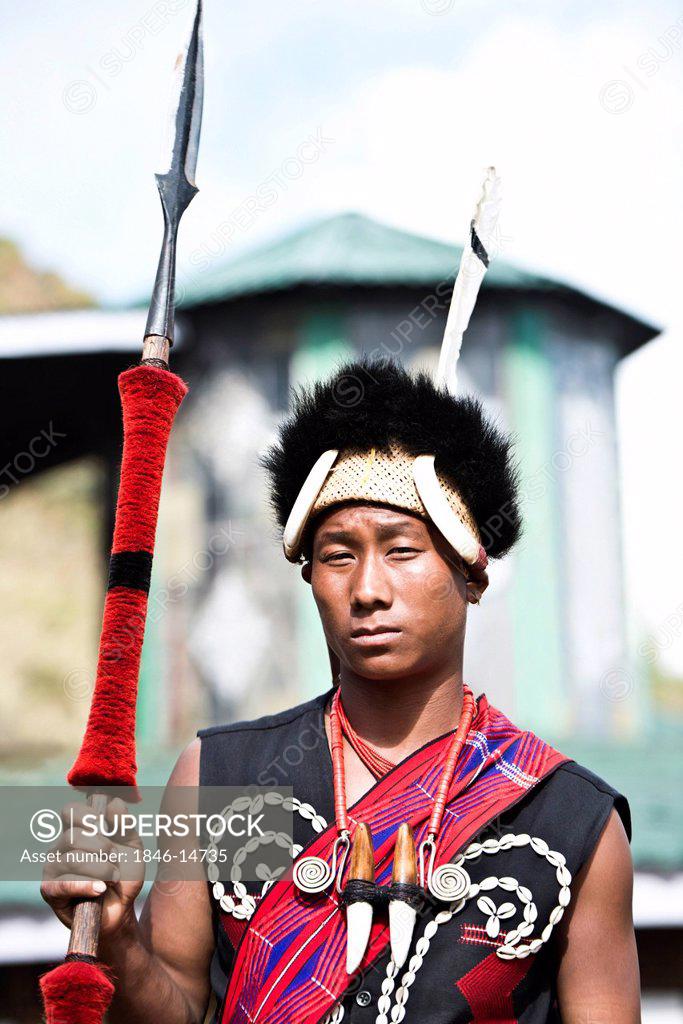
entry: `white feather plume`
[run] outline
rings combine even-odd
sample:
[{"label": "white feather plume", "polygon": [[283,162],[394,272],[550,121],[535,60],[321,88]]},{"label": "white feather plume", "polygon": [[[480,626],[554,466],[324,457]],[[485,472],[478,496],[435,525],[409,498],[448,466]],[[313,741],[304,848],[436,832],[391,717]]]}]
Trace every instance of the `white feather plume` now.
[{"label": "white feather plume", "polygon": [[[485,265],[472,249],[470,238],[463,251],[450,306],[436,374],[436,385],[444,386],[454,395],[457,389],[457,365],[464,333],[467,328],[486,269]],[[474,229],[489,257],[493,248],[501,200],[501,181],[493,167],[488,167],[484,182],[482,195],[477,205],[473,220]]]}]

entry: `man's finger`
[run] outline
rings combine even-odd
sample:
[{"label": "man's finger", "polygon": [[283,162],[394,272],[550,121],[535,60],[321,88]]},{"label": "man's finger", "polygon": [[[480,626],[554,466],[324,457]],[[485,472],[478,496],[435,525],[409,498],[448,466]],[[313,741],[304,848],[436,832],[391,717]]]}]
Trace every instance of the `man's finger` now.
[{"label": "man's finger", "polygon": [[43,882],[40,889],[41,896],[47,903],[58,902],[67,903],[75,899],[100,896],[107,890],[106,882],[100,879],[90,880],[81,879],[77,880],[58,879]]},{"label": "man's finger", "polygon": [[[90,829],[94,821],[97,825],[99,831],[101,819],[111,826],[119,826],[123,815],[130,814],[129,808],[121,798],[116,797],[108,801],[105,811],[101,814],[94,811],[91,805],[85,802],[72,802],[64,806],[60,812],[64,828],[75,827],[83,828],[88,818],[87,825]],[[130,832],[130,826],[127,822],[126,832]]]},{"label": "man's finger", "polygon": [[45,880],[57,881],[70,879],[76,881],[88,879],[113,880],[118,880],[120,876],[120,869],[116,863],[107,861],[99,862],[73,863],[72,864],[58,863],[47,865],[43,876]]},{"label": "man's finger", "polygon": [[69,854],[70,860],[76,852],[82,851],[92,854],[101,852],[108,855],[117,849],[110,839],[99,834],[91,835],[78,828],[66,830],[62,834],[53,849],[61,851],[63,855]]},{"label": "man's finger", "polygon": [[108,803],[106,811],[106,819],[112,824],[114,824],[115,818],[130,812],[126,804],[121,798],[115,797]]},{"label": "man's finger", "polygon": [[94,813],[92,808],[88,803],[72,802],[62,807],[60,813],[64,828],[68,828],[72,825],[82,826],[84,815]]}]

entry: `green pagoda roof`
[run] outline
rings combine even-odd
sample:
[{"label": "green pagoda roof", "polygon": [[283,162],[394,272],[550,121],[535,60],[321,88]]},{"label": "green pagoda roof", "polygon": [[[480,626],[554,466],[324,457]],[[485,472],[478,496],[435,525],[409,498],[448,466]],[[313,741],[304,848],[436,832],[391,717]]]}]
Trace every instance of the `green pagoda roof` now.
[{"label": "green pagoda roof", "polygon": [[[463,248],[387,226],[358,213],[345,213],[319,221],[196,275],[186,283],[180,307],[188,307],[210,302],[230,300],[241,296],[303,286],[432,286],[454,278]],[[524,289],[562,288],[566,286],[521,270],[499,258],[492,262],[484,282],[489,287]]]}]

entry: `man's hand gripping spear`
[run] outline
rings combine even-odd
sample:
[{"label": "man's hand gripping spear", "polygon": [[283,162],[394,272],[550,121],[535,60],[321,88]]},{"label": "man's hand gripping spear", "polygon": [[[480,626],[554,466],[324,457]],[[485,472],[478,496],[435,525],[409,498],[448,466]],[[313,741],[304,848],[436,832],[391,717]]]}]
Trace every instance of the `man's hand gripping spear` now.
[{"label": "man's hand gripping spear", "polygon": [[[104,812],[108,798],[96,792],[99,786],[136,786],[135,717],[140,658],[144,633],[163,468],[173,419],[187,391],[185,383],[167,368],[174,331],[174,297],[177,233],[181,216],[198,190],[194,182],[201,122],[203,93],[202,4],[199,0],[187,49],[176,63],[177,96],[172,111],[171,147],[166,171],[156,175],[164,216],[164,235],[139,365],[119,375],[124,439],[115,524],[95,686],[86,730],[78,758],[67,776],[70,784],[89,793],[94,810]],[[115,989],[106,969],[96,961],[102,905],[102,897],[80,901],[75,910],[66,961],[40,979],[48,1024],[100,1024]]]}]

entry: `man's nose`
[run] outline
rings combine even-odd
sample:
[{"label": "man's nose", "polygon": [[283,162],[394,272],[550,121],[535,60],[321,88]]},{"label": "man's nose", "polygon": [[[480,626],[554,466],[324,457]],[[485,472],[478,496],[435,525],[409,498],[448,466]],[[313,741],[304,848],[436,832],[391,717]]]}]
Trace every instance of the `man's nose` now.
[{"label": "man's nose", "polygon": [[352,577],[350,598],[352,605],[357,608],[366,608],[381,605],[386,607],[391,605],[392,597],[390,582],[381,558],[371,553],[360,557]]}]

